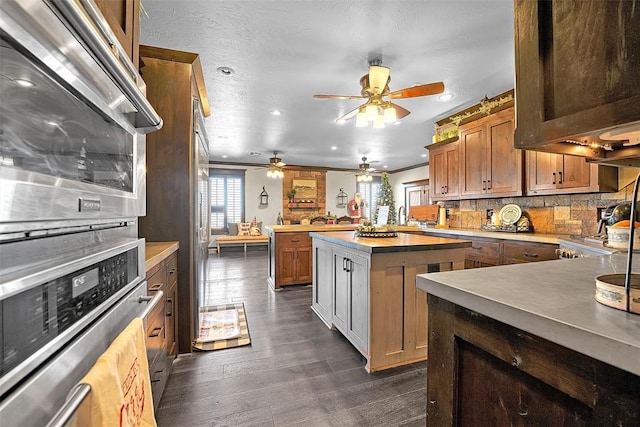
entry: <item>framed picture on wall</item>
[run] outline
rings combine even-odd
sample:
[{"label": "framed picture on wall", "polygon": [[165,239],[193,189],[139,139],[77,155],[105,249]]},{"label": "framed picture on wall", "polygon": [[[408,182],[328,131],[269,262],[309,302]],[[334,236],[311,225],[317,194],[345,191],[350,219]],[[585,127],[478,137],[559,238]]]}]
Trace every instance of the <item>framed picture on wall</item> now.
[{"label": "framed picture on wall", "polygon": [[317,184],[315,179],[294,179],[292,184],[296,191],[296,198],[301,199],[317,199]]}]

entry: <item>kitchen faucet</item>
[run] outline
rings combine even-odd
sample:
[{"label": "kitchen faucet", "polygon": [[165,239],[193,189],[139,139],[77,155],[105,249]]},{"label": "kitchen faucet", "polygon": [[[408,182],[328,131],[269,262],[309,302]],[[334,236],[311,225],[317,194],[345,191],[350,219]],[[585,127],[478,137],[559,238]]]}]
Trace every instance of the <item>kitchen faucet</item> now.
[{"label": "kitchen faucet", "polygon": [[405,208],[403,205],[401,205],[398,210],[398,219],[399,225],[403,225],[406,221],[406,213],[405,216],[404,221],[401,219],[403,214],[402,212],[406,209]]}]

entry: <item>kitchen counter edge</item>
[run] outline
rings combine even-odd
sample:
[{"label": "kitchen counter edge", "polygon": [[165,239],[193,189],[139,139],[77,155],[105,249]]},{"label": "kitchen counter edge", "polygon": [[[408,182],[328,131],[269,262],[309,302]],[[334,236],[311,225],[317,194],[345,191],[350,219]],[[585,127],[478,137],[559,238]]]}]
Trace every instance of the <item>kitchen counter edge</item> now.
[{"label": "kitchen counter edge", "polygon": [[493,231],[486,231],[475,229],[454,228],[442,229],[427,227],[422,227],[422,232],[433,234],[440,234],[452,236],[473,237],[481,237],[497,239],[522,241],[527,242],[558,244],[558,239],[566,239],[570,237],[569,235],[561,234],[527,233],[517,233]]},{"label": "kitchen counter edge", "polygon": [[383,253],[451,249],[455,249],[471,247],[471,242],[469,241],[439,237],[403,233],[399,233],[398,237],[379,238],[361,237],[355,237],[352,233],[336,231],[334,232],[313,232],[309,235],[314,238],[343,246],[349,248],[369,253]]},{"label": "kitchen counter edge", "polygon": [[583,354],[640,376],[640,316],[604,306],[595,301],[595,277],[602,274],[625,271],[626,257],[623,253],[606,256],[559,260],[418,275],[416,279],[416,286],[423,291]]},{"label": "kitchen counter edge", "polygon": [[145,242],[145,271],[147,272],[160,263],[173,253],[179,249],[179,242],[175,241],[169,242]]}]

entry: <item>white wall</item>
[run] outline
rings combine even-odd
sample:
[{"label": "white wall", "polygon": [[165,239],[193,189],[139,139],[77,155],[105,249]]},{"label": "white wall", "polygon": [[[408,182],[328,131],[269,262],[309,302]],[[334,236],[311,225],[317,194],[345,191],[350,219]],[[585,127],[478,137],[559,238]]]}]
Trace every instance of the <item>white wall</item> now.
[{"label": "white wall", "polygon": [[389,174],[389,180],[393,190],[396,209],[405,205],[404,194],[405,196],[405,187],[403,183],[429,179],[429,166],[425,165],[420,167],[397,173]]},{"label": "white wall", "polygon": [[[258,222],[262,222],[263,226],[276,224],[278,213],[281,213],[282,205],[282,180],[267,177],[267,168],[257,168],[247,167],[245,177],[245,221],[250,222],[255,216]],[[263,185],[269,196],[269,202],[268,206],[260,206],[260,195]]]},{"label": "white wall", "polygon": [[326,201],[327,211],[338,217],[347,215],[347,211],[346,207],[339,208],[336,206],[337,202],[337,196],[341,187],[348,197],[347,201],[352,199],[356,191],[356,179],[353,172],[346,172],[328,171],[326,175]]}]

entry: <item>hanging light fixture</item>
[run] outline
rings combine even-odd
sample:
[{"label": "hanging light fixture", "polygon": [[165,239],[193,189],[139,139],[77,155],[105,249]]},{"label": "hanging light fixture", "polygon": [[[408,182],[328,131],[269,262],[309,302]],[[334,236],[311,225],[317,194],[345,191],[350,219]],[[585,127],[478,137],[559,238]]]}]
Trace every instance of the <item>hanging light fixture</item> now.
[{"label": "hanging light fixture", "polygon": [[365,111],[365,107],[361,106],[359,109],[359,111],[356,116],[356,127],[364,127],[368,125],[368,120],[367,115]]},{"label": "hanging light fixture", "polygon": [[372,127],[377,129],[384,128],[385,126],[385,119],[384,115],[380,114],[379,115],[378,114],[373,122],[373,126]]},{"label": "hanging light fixture", "polygon": [[264,186],[262,187],[262,191],[260,194],[260,204],[261,206],[265,206],[268,205],[268,200],[269,196]]},{"label": "hanging light fixture", "polygon": [[397,113],[396,109],[391,102],[389,102],[383,107],[384,113],[384,122],[387,123],[392,123],[397,121]]},{"label": "hanging light fixture", "polygon": [[274,157],[270,158],[269,161],[270,162],[269,167],[267,174],[267,177],[275,179],[281,178],[285,177],[282,169],[286,164],[277,156],[278,152],[274,150]]},{"label": "hanging light fixture", "polygon": [[365,109],[366,117],[368,121],[374,121],[377,117],[379,113],[377,105],[369,103],[370,104],[367,104]]}]

